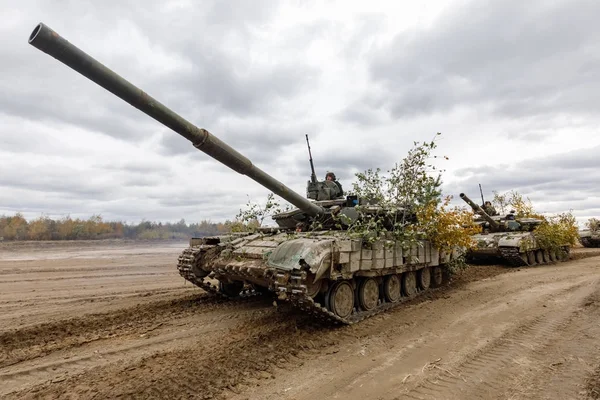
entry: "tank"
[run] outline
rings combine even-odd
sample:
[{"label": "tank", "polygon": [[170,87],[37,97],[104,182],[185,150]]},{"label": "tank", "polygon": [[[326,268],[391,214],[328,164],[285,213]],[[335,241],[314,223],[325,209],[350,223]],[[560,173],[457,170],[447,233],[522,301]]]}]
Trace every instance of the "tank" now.
[{"label": "tank", "polygon": [[459,197],[472,207],[476,215],[474,221],[477,225],[481,225],[481,232],[472,236],[476,246],[467,252],[467,260],[472,263],[496,261],[517,267],[522,266],[528,266],[553,262],[563,261],[567,259],[570,251],[570,245],[561,246],[560,250],[543,248],[539,245],[533,232],[543,221],[536,218],[516,218],[513,211],[505,216],[497,215],[492,217],[481,207],[463,193]]},{"label": "tank", "polygon": [[584,247],[589,248],[600,247],[600,230],[593,230],[588,228],[586,229],[580,229],[578,235],[579,233],[579,241]]},{"label": "tank", "polygon": [[[449,253],[441,252],[424,239],[407,248],[391,240],[382,240],[371,243],[350,236],[338,217],[344,215],[349,222],[358,218],[356,207],[361,201],[354,196],[344,196],[340,186],[331,181],[318,181],[314,173],[307,185],[306,197],[302,196],[254,165],[250,160],[206,130],[197,127],[63,38],[41,22],[29,36],[29,44],[55,58],[169,128],[191,142],[194,147],[240,174],[244,175],[293,205],[294,209],[272,216],[276,226],[260,228],[256,231],[190,239],[189,246],[183,250],[177,261],[178,273],[187,281],[213,294],[233,299],[259,295],[274,295],[278,300],[288,302],[317,319],[334,323],[351,324],[396,306],[402,302],[443,284],[447,278],[448,264],[462,253],[458,250]],[[364,205],[367,216],[381,210],[377,205]],[[317,223],[320,230],[307,229]]]}]

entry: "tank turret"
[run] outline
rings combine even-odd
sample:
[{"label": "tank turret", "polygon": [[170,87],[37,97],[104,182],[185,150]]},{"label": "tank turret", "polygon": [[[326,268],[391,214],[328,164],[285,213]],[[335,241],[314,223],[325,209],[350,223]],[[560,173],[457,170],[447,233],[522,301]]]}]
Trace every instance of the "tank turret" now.
[{"label": "tank turret", "polygon": [[489,223],[492,230],[497,230],[501,228],[501,224],[496,221],[479,206],[463,193],[460,193],[460,197],[475,210],[476,210],[478,214]]},{"label": "tank turret", "polygon": [[29,44],[50,55],[99,85],[190,141],[193,146],[237,172],[247,176],[295,206],[302,212],[311,217],[323,217],[328,212],[324,207],[305,198],[254,165],[250,160],[222,141],[205,129],[199,128],[170,109],[69,42],[43,23],[39,23],[29,37]]}]

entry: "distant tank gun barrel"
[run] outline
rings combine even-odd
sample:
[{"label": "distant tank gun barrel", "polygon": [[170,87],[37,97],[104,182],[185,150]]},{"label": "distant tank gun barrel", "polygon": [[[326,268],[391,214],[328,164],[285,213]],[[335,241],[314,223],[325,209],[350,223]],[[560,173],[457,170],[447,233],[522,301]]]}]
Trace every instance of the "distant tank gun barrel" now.
[{"label": "distant tank gun barrel", "polygon": [[250,160],[206,130],[197,127],[138,88],[69,42],[43,23],[39,23],[35,28],[28,39],[29,44],[55,58],[125,101],[187,139],[198,149],[225,165],[239,173],[249,177],[313,217],[323,214],[325,210],[320,206],[313,203],[252,164]]},{"label": "distant tank gun barrel", "polygon": [[496,221],[491,218],[490,215],[485,212],[482,208],[463,193],[460,193],[460,197],[481,215],[494,229],[498,229],[501,225]]}]

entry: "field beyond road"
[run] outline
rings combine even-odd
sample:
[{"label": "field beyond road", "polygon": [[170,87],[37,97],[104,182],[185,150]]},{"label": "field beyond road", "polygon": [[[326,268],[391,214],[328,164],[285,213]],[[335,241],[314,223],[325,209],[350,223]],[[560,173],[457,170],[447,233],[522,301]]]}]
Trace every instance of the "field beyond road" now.
[{"label": "field beyond road", "polygon": [[274,307],[272,298],[253,297],[239,302],[214,298],[179,277],[176,266],[178,254],[187,246],[187,242],[129,242],[116,240],[97,242],[50,242],[0,243],[0,398],[115,398],[286,399],[303,400],[326,399],[543,399],[600,398],[600,249],[574,249],[569,262],[526,268],[511,268],[495,265],[473,266],[455,276],[450,285],[350,327],[320,326],[283,303]]}]

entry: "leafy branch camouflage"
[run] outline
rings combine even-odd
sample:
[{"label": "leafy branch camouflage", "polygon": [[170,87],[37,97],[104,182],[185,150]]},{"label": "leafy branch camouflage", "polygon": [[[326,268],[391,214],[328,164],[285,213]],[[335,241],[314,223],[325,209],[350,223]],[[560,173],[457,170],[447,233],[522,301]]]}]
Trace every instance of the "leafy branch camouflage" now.
[{"label": "leafy branch camouflage", "polygon": [[232,226],[232,232],[237,232],[252,231],[262,226],[266,218],[288,210],[292,207],[288,204],[282,206],[279,200],[275,198],[275,196],[272,192],[267,195],[266,201],[262,204],[254,202],[249,198],[244,208],[239,210],[239,212],[236,216],[236,220]]},{"label": "leafy branch camouflage", "polygon": [[414,146],[403,160],[397,164],[384,175],[380,169],[369,169],[362,173],[356,173],[357,182],[353,183],[354,192],[362,202],[356,208],[361,217],[349,224],[348,229],[350,234],[369,242],[381,239],[394,240],[406,249],[421,239],[427,238],[434,246],[442,251],[451,252],[458,246],[467,248],[473,245],[469,236],[479,230],[473,223],[473,213],[467,210],[449,206],[452,197],[441,198],[442,175],[444,171],[432,164],[432,160],[439,157],[431,154],[437,147],[436,139],[439,133],[431,142],[414,142]]},{"label": "leafy branch camouflage", "polygon": [[590,218],[585,224],[586,228],[590,229],[590,231],[595,232],[596,232],[600,231],[600,220],[599,220],[595,218]]},{"label": "leafy branch camouflage", "polygon": [[500,209],[502,214],[514,209],[516,218],[534,218],[541,219],[542,223],[533,231],[535,237],[538,242],[540,247],[558,251],[565,244],[574,245],[578,242],[578,231],[576,219],[571,212],[562,213],[552,216],[545,216],[535,211],[530,198],[525,198],[518,192],[514,190],[503,194],[494,191],[494,198],[492,202],[494,206]]}]

